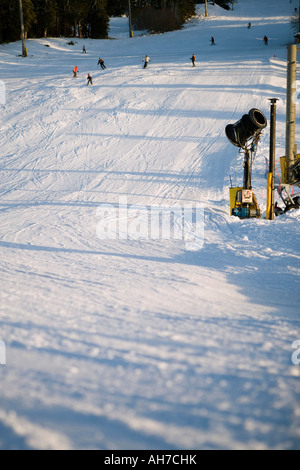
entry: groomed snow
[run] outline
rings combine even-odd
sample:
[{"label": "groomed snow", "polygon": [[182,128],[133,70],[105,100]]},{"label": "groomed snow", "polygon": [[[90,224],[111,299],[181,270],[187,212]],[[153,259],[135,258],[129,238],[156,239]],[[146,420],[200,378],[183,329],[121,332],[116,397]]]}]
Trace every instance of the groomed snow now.
[{"label": "groomed snow", "polygon": [[[269,126],[264,130],[254,164],[253,187],[264,216],[260,219],[242,220],[229,216],[229,186],[242,184],[243,157],[225,136],[224,128],[256,106],[270,119],[270,98],[277,97],[276,163],[285,151],[286,47],[293,39],[292,19],[298,0],[239,0],[231,12],[209,4],[209,17],[204,19],[204,4],[197,7],[198,14],[180,31],[156,35],[135,34],[135,38],[127,39],[128,19],[115,17],[111,23],[110,40],[76,40],[73,47],[66,38],[27,40],[28,58],[21,58],[21,42],[0,45],[0,83],[5,89],[5,104],[0,105],[1,114],[0,223],[1,307],[0,339],[6,347],[6,365],[0,365],[0,449],[300,449],[300,364],[291,359],[300,357],[292,343],[299,340],[300,211],[291,211],[271,221],[265,220],[266,196],[266,164],[269,154]],[[156,240],[147,229],[145,217],[180,207],[187,211],[192,205],[204,210],[204,222],[190,244],[171,236]],[[111,238],[103,228],[104,215],[120,227],[128,211],[128,236]],[[147,69],[142,69],[145,53],[152,59]],[[86,87],[86,73],[92,74],[94,85]],[[106,71],[96,66],[100,55],[105,61]],[[299,145],[299,108],[298,104],[296,141]],[[197,59],[194,69],[189,58],[194,52]],[[71,75],[74,65],[80,70],[76,79]],[[268,47],[262,42],[265,33],[269,38]],[[211,35],[217,46],[210,46]],[[84,44],[88,54],[81,53]]]}]

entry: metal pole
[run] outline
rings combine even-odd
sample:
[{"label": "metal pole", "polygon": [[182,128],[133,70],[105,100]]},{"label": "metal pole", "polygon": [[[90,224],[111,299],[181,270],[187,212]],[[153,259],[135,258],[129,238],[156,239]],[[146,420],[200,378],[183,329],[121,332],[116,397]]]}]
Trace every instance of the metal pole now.
[{"label": "metal pole", "polygon": [[128,4],[129,18],[129,37],[131,38],[133,37],[132,24],[131,7],[131,2],[132,1],[128,0]]},{"label": "metal pole", "polygon": [[244,171],[243,188],[246,189],[251,189],[250,186],[250,156],[249,151],[247,148],[245,151],[244,167]]},{"label": "metal pole", "polygon": [[274,201],[275,179],[275,145],[276,123],[276,101],[279,99],[273,98],[270,99],[271,103],[270,118],[270,138],[269,161],[269,172],[268,179],[267,200],[267,220],[274,220]]},{"label": "metal pole", "polygon": [[207,6],[207,0],[205,0],[205,17],[209,16],[208,15]]},{"label": "metal pole", "polygon": [[25,33],[24,26],[23,13],[22,0],[19,0],[20,16],[21,31],[22,49],[22,57],[27,57],[27,51],[25,43]]},{"label": "metal pole", "polygon": [[287,163],[287,176],[288,182],[291,182],[290,168],[296,160],[295,141],[295,128],[296,106],[295,100],[296,92],[296,75],[297,53],[297,48],[296,44],[292,44],[288,46],[287,69],[287,82],[286,105],[286,155],[285,155]]}]

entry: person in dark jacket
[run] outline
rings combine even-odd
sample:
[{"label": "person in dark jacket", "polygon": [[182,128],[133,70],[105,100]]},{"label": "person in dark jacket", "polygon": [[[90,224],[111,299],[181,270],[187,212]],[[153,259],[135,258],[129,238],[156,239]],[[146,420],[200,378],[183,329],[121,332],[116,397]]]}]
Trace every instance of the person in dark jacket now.
[{"label": "person in dark jacket", "polygon": [[98,65],[100,65],[102,69],[106,69],[106,67],[102,58],[100,57],[98,61]]}]

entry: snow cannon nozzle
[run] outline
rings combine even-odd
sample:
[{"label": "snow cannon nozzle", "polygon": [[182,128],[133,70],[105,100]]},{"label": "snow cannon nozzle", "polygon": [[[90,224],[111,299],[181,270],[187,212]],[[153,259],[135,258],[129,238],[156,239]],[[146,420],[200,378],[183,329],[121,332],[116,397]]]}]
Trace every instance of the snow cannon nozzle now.
[{"label": "snow cannon nozzle", "polygon": [[247,113],[249,114],[244,114],[240,120],[233,124],[228,124],[225,129],[226,136],[232,144],[240,148],[245,148],[247,143],[250,139],[258,140],[260,135],[262,131],[267,125],[267,120],[263,113],[259,109],[253,108]]}]

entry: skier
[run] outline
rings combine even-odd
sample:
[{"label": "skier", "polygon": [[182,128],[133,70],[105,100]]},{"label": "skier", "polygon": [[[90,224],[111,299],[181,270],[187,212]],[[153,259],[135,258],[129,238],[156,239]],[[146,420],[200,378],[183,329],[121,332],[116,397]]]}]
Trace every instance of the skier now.
[{"label": "skier", "polygon": [[194,53],[191,58],[190,58],[192,62],[193,67],[195,67],[195,65],[196,57]]},{"label": "skier", "polygon": [[73,69],[73,76],[74,78],[77,77],[78,68],[76,65]]},{"label": "skier", "polygon": [[86,53],[86,48],[84,44],[83,47],[82,53]]},{"label": "skier", "polygon": [[268,37],[266,36],[264,36],[264,40],[263,38],[265,45],[268,45]]},{"label": "skier", "polygon": [[90,75],[91,74],[88,74],[87,78],[88,82],[87,80],[87,87],[89,84],[93,85],[92,78]]},{"label": "skier", "polygon": [[249,21],[248,25],[248,29],[252,28],[251,27],[251,23]]},{"label": "skier", "polygon": [[106,69],[106,67],[102,58],[100,57],[99,56],[98,64],[96,65],[100,65],[102,69]]},{"label": "skier", "polygon": [[143,60],[144,62],[144,67],[143,67],[144,69],[147,68],[148,62],[151,61],[151,60],[147,54]]},{"label": "skier", "polygon": [[215,45],[214,37],[211,37],[211,45]]}]

